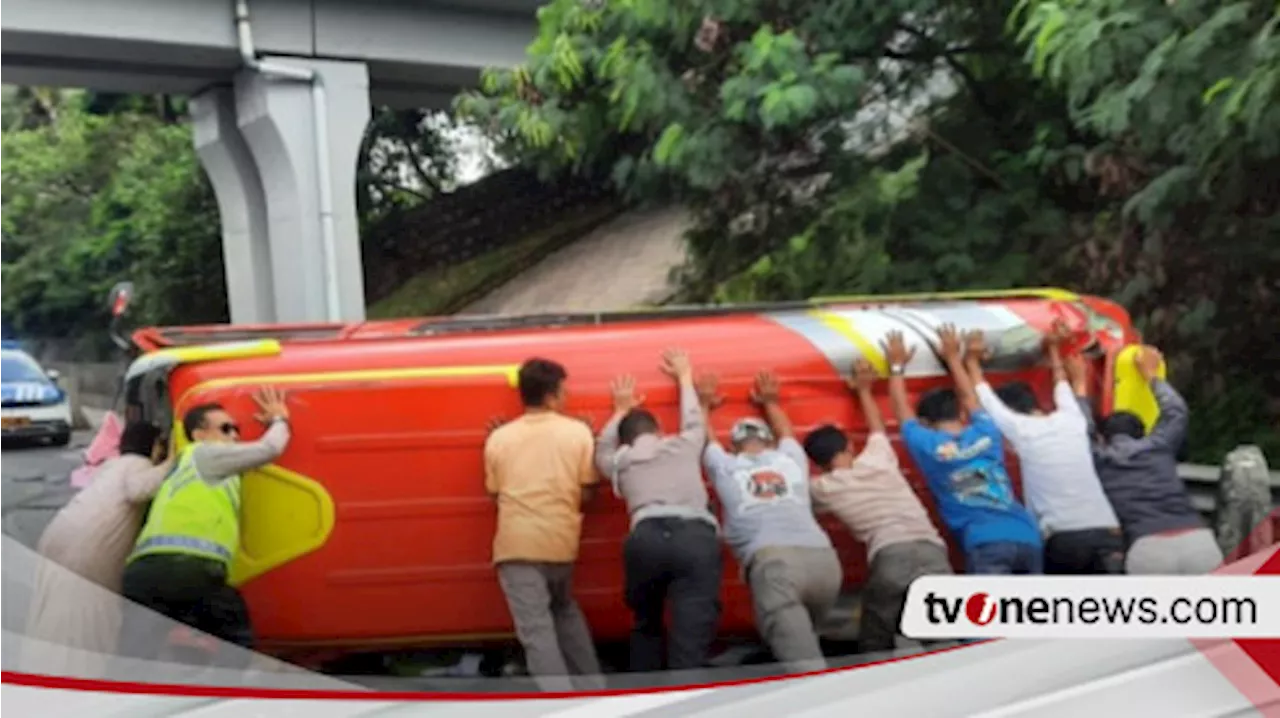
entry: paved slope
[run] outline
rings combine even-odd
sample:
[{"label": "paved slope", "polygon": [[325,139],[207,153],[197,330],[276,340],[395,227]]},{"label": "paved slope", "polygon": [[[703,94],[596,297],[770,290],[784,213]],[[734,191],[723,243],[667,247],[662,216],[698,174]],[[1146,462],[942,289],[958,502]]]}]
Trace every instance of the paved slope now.
[{"label": "paved slope", "polygon": [[687,215],[681,208],[629,212],[598,228],[579,241],[543,257],[525,272],[462,310],[460,314],[517,314],[568,311],[609,311],[662,302],[671,295],[670,272],[684,262],[685,250],[682,236],[689,223]]}]

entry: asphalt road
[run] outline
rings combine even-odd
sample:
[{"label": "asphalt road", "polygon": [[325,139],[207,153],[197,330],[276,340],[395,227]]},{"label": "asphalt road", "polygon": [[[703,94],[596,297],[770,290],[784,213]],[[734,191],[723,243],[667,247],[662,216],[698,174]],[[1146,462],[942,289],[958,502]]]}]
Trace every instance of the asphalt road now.
[{"label": "asphalt road", "polygon": [[33,548],[45,527],[55,514],[75,493],[69,483],[69,474],[83,462],[82,452],[92,438],[92,431],[75,432],[70,445],[63,447],[55,447],[34,443],[22,445],[6,443],[0,451],[0,461],[2,517],[0,521],[2,532]]}]

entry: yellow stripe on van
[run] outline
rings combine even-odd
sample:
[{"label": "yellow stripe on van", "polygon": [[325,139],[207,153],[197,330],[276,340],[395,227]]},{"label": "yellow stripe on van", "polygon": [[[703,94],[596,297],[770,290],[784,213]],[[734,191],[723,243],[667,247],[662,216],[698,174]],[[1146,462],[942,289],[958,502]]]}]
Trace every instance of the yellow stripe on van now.
[{"label": "yellow stripe on van", "polygon": [[810,311],[810,315],[814,317],[831,329],[850,341],[858,350],[860,354],[871,362],[879,374],[886,375],[888,370],[887,363],[879,347],[856,330],[849,318],[833,312],[817,309]]},{"label": "yellow stripe on van", "polygon": [[257,375],[212,379],[194,386],[184,392],[178,404],[184,403],[191,395],[216,388],[250,385],[282,385],[324,382],[352,382],[409,379],[452,378],[498,375],[504,377],[511,388],[517,387],[519,365],[474,365],[468,366],[399,368],[289,374]]},{"label": "yellow stripe on van", "polygon": [[809,301],[816,303],[865,302],[887,303],[913,301],[959,300],[1035,298],[1057,301],[1078,301],[1081,295],[1064,289],[1052,287],[999,290],[985,290],[887,295],[843,295],[816,297]]},{"label": "yellow stripe on van", "polygon": [[153,356],[173,358],[178,364],[278,355],[282,350],[280,343],[275,338],[251,341],[219,343],[161,349],[149,354]]},{"label": "yellow stripe on van", "polygon": [[[333,499],[319,481],[277,465],[271,464],[242,474],[241,545],[230,570],[229,584],[238,586],[322,547],[332,533],[336,521]],[[483,376],[502,375],[513,388],[517,385],[519,365],[427,367],[318,373],[229,377],[210,380],[188,389],[174,407],[182,405],[189,396],[202,391],[232,386],[289,384]],[[179,417],[175,422],[172,434],[174,452],[181,451],[187,443]]]},{"label": "yellow stripe on van", "polygon": [[[1114,386],[1112,412],[1124,411],[1133,413],[1142,420],[1146,431],[1150,432],[1159,418],[1159,407],[1149,384],[1143,378],[1136,361],[1142,345],[1133,344],[1125,347],[1116,355],[1113,372]],[[1159,378],[1164,379],[1166,375],[1166,366],[1163,360],[1156,373]]]}]

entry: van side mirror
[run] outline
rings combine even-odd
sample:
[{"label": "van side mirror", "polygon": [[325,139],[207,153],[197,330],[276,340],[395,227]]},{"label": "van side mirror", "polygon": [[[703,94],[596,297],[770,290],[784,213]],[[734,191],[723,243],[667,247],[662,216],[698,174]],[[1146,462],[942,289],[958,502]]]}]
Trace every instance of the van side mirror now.
[{"label": "van side mirror", "polygon": [[133,284],[127,281],[118,283],[111,290],[108,300],[111,313],[113,318],[117,319],[123,316],[126,312],[131,301],[134,289]]},{"label": "van side mirror", "polygon": [[111,314],[111,320],[109,330],[109,335],[118,348],[127,352],[131,346],[131,342],[120,333],[119,329],[122,319],[128,308],[132,298],[134,290],[133,284],[127,281],[118,283],[112,288],[108,298],[109,307]]},{"label": "van side mirror", "polygon": [[56,384],[60,381],[61,377],[61,373],[55,369],[50,369],[46,371],[46,375],[50,381]]}]

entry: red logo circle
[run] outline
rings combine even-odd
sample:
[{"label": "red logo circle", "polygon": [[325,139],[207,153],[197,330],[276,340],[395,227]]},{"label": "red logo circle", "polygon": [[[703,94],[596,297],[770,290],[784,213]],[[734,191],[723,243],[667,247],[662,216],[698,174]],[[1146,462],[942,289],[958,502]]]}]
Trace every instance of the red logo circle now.
[{"label": "red logo circle", "polygon": [[990,600],[989,594],[984,593],[975,593],[968,598],[965,603],[965,612],[968,619],[973,623],[980,626],[984,626],[990,623],[995,617],[996,610],[995,602]]}]

